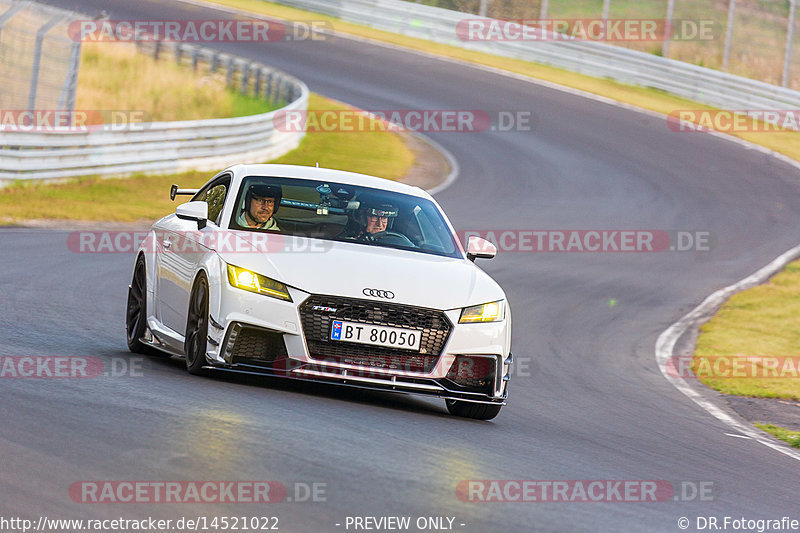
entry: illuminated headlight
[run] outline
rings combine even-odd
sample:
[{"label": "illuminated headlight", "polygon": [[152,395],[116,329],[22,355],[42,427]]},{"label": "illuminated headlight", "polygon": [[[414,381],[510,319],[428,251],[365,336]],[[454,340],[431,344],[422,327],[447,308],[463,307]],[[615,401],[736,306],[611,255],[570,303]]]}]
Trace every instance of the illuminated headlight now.
[{"label": "illuminated headlight", "polygon": [[227,265],[228,279],[231,285],[240,289],[265,295],[282,300],[292,302],[287,286],[280,282],[253,272],[243,268],[231,265]]},{"label": "illuminated headlight", "polygon": [[501,300],[480,305],[463,308],[460,316],[459,323],[495,322],[502,321],[505,317],[505,303]]}]

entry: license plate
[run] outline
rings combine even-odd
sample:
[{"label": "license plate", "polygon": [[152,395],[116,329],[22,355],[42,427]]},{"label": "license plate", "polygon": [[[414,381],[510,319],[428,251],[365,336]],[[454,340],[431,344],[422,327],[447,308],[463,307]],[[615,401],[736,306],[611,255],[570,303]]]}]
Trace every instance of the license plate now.
[{"label": "license plate", "polygon": [[330,339],[335,341],[352,342],[370,345],[403,349],[418,351],[421,343],[421,332],[416,330],[341,321],[333,321]]}]

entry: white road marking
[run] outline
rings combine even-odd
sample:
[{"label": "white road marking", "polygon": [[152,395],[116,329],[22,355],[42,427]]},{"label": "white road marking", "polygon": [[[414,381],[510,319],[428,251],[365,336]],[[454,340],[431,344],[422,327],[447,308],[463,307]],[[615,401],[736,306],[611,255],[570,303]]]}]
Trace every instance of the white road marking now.
[{"label": "white road marking", "polygon": [[655,347],[655,357],[663,377],[684,394],[709,413],[741,434],[794,459],[800,461],[800,452],[789,448],[785,445],[772,440],[754,428],[733,417],[690,387],[684,379],[671,375],[667,370],[667,364],[672,356],[675,345],[680,337],[690,328],[703,322],[707,316],[735,293],[760,284],[779,271],[787,264],[800,256],[800,245],[791,249],[751,275],[729,286],[715,292],[708,297],[697,307],[673,324],[658,337]]},{"label": "white road marking", "polygon": [[420,137],[425,142],[432,146],[436,150],[440,152],[447,161],[450,167],[450,172],[443,182],[427,190],[429,194],[434,195],[444,190],[454,183],[459,176],[460,168],[456,158],[445,148],[440,144],[424,134],[417,132],[411,132],[411,134]]}]

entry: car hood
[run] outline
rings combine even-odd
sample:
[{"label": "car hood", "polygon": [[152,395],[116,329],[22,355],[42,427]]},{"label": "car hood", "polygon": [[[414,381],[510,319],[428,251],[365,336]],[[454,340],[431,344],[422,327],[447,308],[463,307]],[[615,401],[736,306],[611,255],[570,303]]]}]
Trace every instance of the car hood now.
[{"label": "car hood", "polygon": [[468,260],[354,243],[327,241],[271,234],[263,247],[265,235],[236,231],[236,237],[256,251],[230,251],[218,252],[224,262],[248,269],[309,293],[379,300],[364,293],[365,289],[391,291],[394,295],[392,302],[444,310],[459,308],[506,298],[503,291],[493,279]]}]

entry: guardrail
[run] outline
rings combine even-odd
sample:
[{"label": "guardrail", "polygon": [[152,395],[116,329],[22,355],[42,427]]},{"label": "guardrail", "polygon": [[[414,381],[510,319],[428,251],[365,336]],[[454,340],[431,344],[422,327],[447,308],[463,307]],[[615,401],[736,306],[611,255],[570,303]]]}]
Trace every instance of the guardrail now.
[{"label": "guardrail", "polygon": [[482,18],[470,14],[399,0],[273,0],[281,4],[325,14],[347,21],[379,29],[463,48],[549,65],[592,76],[611,79],[631,85],[656,88],[698,102],[725,109],[737,110],[752,109],[800,109],[800,92],[723,72],[633,50],[593,41],[568,40],[548,41],[464,41],[457,36],[456,29],[459,21]]},{"label": "guardrail", "polygon": [[224,67],[228,83],[274,103],[288,101],[283,108],[264,114],[230,118],[136,124],[121,131],[111,131],[107,128],[87,131],[0,131],[0,180],[64,178],[93,175],[122,175],[137,172],[177,172],[190,169],[211,170],[237,163],[260,162],[277,157],[297,147],[306,132],[280,131],[273,126],[276,114],[291,110],[307,110],[309,90],[302,81],[267,66],[227,54],[185,43],[151,43],[146,51],[158,56],[169,54],[180,62],[189,62],[197,69],[201,63],[208,63],[211,72]]}]

